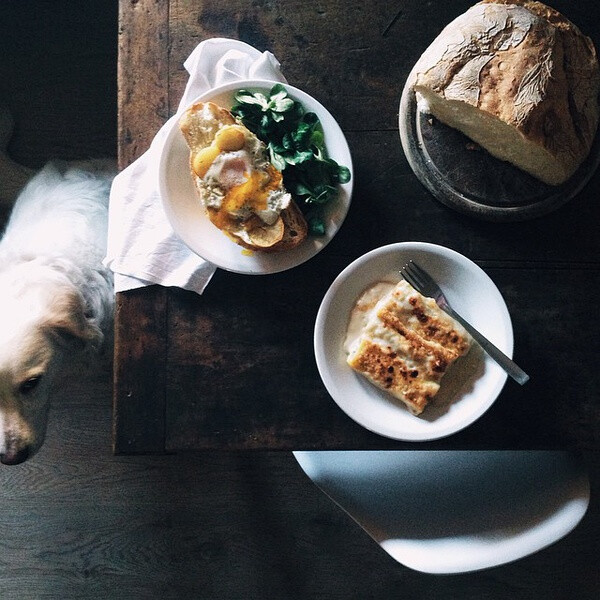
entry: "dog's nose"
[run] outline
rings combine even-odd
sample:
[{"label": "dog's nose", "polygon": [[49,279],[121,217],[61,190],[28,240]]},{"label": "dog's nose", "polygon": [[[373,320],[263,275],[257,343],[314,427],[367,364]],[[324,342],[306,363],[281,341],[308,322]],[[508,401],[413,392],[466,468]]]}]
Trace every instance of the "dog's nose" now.
[{"label": "dog's nose", "polygon": [[0,462],[5,465],[16,465],[21,463],[27,460],[30,455],[30,447],[26,446],[18,450],[9,450],[4,453],[0,454]]}]

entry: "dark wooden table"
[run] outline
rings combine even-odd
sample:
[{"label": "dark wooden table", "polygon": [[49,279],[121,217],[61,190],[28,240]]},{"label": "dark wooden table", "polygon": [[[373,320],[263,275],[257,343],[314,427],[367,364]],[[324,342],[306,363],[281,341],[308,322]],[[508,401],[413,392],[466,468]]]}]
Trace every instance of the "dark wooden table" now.
[{"label": "dark wooden table", "polygon": [[[325,390],[315,364],[312,342],[314,321],[321,299],[337,274],[354,259],[377,246],[400,241],[425,241],[447,246],[469,257],[487,272],[503,294],[513,320],[516,360],[532,377],[524,388],[509,381],[491,409],[473,425],[446,439],[416,445],[426,449],[517,448],[553,448],[600,449],[600,401],[598,389],[600,268],[600,174],[596,173],[577,197],[553,213],[526,222],[489,223],[455,212],[435,200],[413,174],[402,151],[397,127],[399,98],[411,67],[442,27],[469,7],[470,1],[432,2],[346,1],[181,0],[122,0],[120,4],[119,57],[119,150],[122,169],[143,153],[164,121],[175,112],[188,76],[181,64],[199,42],[210,37],[236,38],[276,55],[289,82],[320,100],[337,119],[348,139],[356,172],[351,210],[339,234],[321,254],[293,270],[270,276],[252,277],[218,271],[203,295],[156,286],[118,294],[115,329],[114,449],[117,454],[212,449],[282,449],[415,448],[414,444],[393,441],[368,432],[344,414]],[[562,0],[551,3],[584,29],[599,48],[600,26],[590,19],[594,0],[572,3]]]}]

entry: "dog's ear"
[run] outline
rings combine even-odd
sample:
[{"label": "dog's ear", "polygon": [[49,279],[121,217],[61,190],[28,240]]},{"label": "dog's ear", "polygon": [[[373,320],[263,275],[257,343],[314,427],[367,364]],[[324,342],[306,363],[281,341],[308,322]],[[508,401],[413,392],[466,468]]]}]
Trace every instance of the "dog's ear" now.
[{"label": "dog's ear", "polygon": [[97,346],[102,340],[102,333],[86,314],[85,301],[77,289],[63,289],[54,295],[50,304],[45,322],[45,326],[51,334],[58,337],[65,342]]}]

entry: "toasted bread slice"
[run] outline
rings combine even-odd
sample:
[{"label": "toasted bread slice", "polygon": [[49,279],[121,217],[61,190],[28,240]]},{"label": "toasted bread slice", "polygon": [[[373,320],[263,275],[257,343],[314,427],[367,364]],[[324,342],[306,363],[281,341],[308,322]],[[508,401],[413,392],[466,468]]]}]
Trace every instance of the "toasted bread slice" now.
[{"label": "toasted bread slice", "polygon": [[253,231],[249,232],[251,236],[253,244],[261,247],[264,252],[275,252],[288,250],[298,245],[307,237],[308,231],[307,223],[302,213],[296,203],[292,201],[288,207],[281,212],[280,217],[282,225],[283,234],[277,242],[269,246],[265,245],[260,246],[260,242],[255,237]]},{"label": "toasted bread slice", "polygon": [[[265,145],[227,110],[210,102],[193,104],[181,117],[179,125],[190,151],[190,170],[197,192],[210,220],[232,240],[245,248],[263,252],[277,252],[295,247],[307,237],[308,227],[302,212],[283,186],[281,173],[268,161]],[[223,181],[208,180],[207,174],[213,163],[218,160],[229,162],[226,168],[234,172],[232,184],[230,174],[222,175]]]},{"label": "toasted bread slice", "polygon": [[226,125],[234,125],[236,121],[231,112],[211,102],[203,103],[199,101],[186,110],[180,119],[179,126],[184,136],[192,155],[205,148],[211,145],[219,129]]},{"label": "toasted bread slice", "polygon": [[271,225],[267,225],[257,218],[253,219],[248,225],[248,229],[244,231],[245,235],[233,233],[240,239],[239,243],[245,247],[255,249],[259,248],[267,250],[276,248],[285,235],[285,225],[282,217],[280,215],[276,222]]}]

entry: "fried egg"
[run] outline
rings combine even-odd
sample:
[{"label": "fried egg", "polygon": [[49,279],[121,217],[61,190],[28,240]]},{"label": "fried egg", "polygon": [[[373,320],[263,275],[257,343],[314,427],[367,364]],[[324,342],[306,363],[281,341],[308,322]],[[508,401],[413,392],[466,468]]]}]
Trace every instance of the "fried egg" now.
[{"label": "fried egg", "polygon": [[266,147],[251,131],[231,117],[229,113],[211,103],[205,103],[194,116],[195,138],[201,140],[197,147],[192,149],[190,158],[191,168],[197,177],[196,184],[202,202],[214,224],[221,229],[243,238],[247,230],[261,224],[272,226],[278,221],[281,212],[288,207],[292,196],[285,190],[281,173],[268,160]]}]

